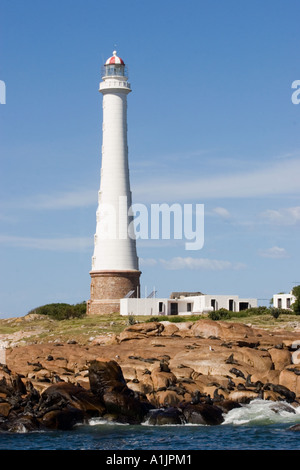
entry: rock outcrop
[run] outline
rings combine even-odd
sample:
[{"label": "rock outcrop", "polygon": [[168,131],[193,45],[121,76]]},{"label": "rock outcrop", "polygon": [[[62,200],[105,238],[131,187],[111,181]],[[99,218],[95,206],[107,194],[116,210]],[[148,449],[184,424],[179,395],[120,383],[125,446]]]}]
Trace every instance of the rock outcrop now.
[{"label": "rock outcrop", "polygon": [[25,429],[48,428],[70,429],[77,422],[101,415],[107,419],[136,424],[146,421],[152,424],[177,423],[221,424],[223,415],[233,408],[257,398],[290,403],[294,408],[300,404],[300,361],[297,356],[300,339],[299,332],[276,331],[270,332],[247,325],[203,319],[196,322],[175,323],[167,322],[149,322],[132,325],[109,341],[95,339],[90,345],[50,343],[35,344],[7,349],[6,364],[0,371],[0,429],[15,430],[19,425]]}]

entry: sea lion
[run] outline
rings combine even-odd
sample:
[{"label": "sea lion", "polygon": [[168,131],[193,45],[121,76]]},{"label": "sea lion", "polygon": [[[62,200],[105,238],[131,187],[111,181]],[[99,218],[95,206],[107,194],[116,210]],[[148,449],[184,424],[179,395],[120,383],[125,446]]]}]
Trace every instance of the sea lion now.
[{"label": "sea lion", "polygon": [[226,360],[225,363],[228,364],[238,364],[238,363],[234,358],[233,352]]},{"label": "sea lion", "polygon": [[246,379],[243,372],[238,369],[234,368],[233,368],[228,372],[232,373],[237,377],[241,377],[245,379]]}]

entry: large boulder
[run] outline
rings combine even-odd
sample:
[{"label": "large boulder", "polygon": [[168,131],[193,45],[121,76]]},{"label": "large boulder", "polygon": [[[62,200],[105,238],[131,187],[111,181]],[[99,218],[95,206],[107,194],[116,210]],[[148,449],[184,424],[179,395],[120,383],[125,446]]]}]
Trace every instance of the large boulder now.
[{"label": "large boulder", "polygon": [[145,398],[141,399],[135,392],[128,388],[122,372],[121,368],[116,361],[95,360],[90,363],[89,372],[90,387],[93,394],[100,398],[104,405],[107,413],[118,416],[119,421],[135,424],[141,423],[144,417],[151,407],[151,405]]},{"label": "large boulder", "polygon": [[252,328],[244,324],[229,322],[215,321],[208,319],[202,319],[195,322],[191,328],[191,332],[192,332],[194,336],[205,338],[218,338],[224,340],[228,340],[232,341],[247,338],[252,340],[255,336]]},{"label": "large boulder", "polygon": [[268,351],[270,355],[274,365],[274,369],[277,370],[282,370],[287,366],[291,364],[291,361],[292,357],[291,352],[287,349],[272,348]]},{"label": "large boulder", "polygon": [[298,368],[288,367],[288,368],[281,371],[279,377],[279,384],[284,386],[286,387],[293,392],[294,392],[297,397],[300,397],[300,369]]},{"label": "large boulder", "polygon": [[41,394],[41,398],[39,404],[39,410],[40,414],[44,409],[47,413],[50,407],[54,408],[57,404],[61,408],[65,405],[81,411],[86,418],[98,416],[102,416],[104,414],[105,410],[104,404],[100,398],[84,388],[78,385],[64,382],[59,382],[59,383],[51,385]]},{"label": "large boulder", "polygon": [[183,397],[176,392],[176,390],[161,390],[163,391],[154,392],[147,395],[147,397],[152,405],[156,408],[167,407],[175,407],[179,405],[182,401]]},{"label": "large boulder", "polygon": [[146,322],[144,323],[139,323],[132,325],[128,327],[118,336],[118,340],[121,342],[133,340],[143,339],[148,336],[154,336],[159,335],[164,329],[164,324],[157,322]]},{"label": "large boulder", "polygon": [[150,425],[179,425],[185,423],[185,419],[181,409],[174,407],[168,407],[166,408],[156,409],[149,412],[149,413],[146,417],[146,423]]},{"label": "large boulder", "polygon": [[290,403],[294,402],[296,398],[296,394],[286,386],[280,384],[276,384],[268,383],[264,385],[264,390],[270,390],[274,392],[280,396],[281,398]]},{"label": "large boulder", "polygon": [[288,430],[293,431],[297,432],[296,431],[300,432],[300,423],[298,424],[296,424],[288,428]]},{"label": "large boulder", "polygon": [[221,424],[224,420],[222,411],[219,407],[212,404],[200,403],[198,404],[186,404],[182,409],[184,415],[187,423],[192,424],[213,425],[217,425]]},{"label": "large boulder", "polygon": [[1,393],[7,396],[12,396],[16,394],[26,394],[26,387],[23,382],[22,379],[21,375],[17,374],[6,374],[8,375],[3,375],[1,380],[0,381],[0,393]]},{"label": "large boulder", "polygon": [[171,372],[165,372],[160,370],[162,369],[159,368],[155,368],[157,369],[152,370],[151,375],[153,386],[154,391],[156,391],[163,388],[167,388],[175,384],[177,380],[175,375]]},{"label": "large boulder", "polygon": [[73,429],[74,425],[84,420],[84,413],[77,408],[68,405],[60,409],[56,409],[48,411],[42,415],[39,419],[40,425],[48,429],[63,430],[68,430]]}]

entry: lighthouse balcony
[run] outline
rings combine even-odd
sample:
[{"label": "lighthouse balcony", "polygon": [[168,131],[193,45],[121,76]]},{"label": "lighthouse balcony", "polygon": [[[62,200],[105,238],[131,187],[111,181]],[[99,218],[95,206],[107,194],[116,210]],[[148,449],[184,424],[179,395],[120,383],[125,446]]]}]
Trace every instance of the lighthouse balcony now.
[{"label": "lighthouse balcony", "polygon": [[106,80],[100,83],[99,91],[100,89],[100,91],[108,89],[119,89],[117,88],[125,89],[129,91],[131,91],[130,84],[128,81],[123,80],[111,79],[111,78],[108,80]]}]

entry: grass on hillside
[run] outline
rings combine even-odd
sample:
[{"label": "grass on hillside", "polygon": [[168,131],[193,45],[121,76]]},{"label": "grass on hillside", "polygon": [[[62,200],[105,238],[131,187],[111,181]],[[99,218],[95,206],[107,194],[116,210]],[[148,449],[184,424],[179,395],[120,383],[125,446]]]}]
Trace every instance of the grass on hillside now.
[{"label": "grass on hillside", "polygon": [[[223,310],[212,313],[217,315],[208,314],[204,315],[168,316],[133,316],[131,315],[127,317],[116,314],[96,316],[89,316],[80,314],[80,316],[61,319],[60,311],[58,317],[53,317],[51,309],[49,310],[47,305],[47,312],[51,311],[51,315],[35,313],[43,310],[33,310],[23,317],[20,317],[0,320],[0,335],[15,335],[19,332],[19,336],[25,332],[24,338],[17,338],[18,342],[21,339],[24,343],[58,341],[65,342],[69,340],[74,340],[79,343],[86,344],[96,337],[102,335],[107,335],[118,334],[128,326],[138,322],[161,321],[168,321],[176,323],[191,321],[196,321],[200,319],[213,317],[214,320],[231,321],[250,324],[253,326],[269,329],[281,327],[292,330],[294,323],[300,324],[300,316],[296,315],[289,311],[285,311],[276,318],[271,315],[272,310],[263,307],[240,312],[230,312]],[[65,304],[61,304],[65,310]],[[10,338],[14,340],[15,336]]]}]

